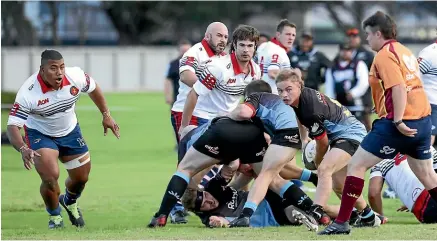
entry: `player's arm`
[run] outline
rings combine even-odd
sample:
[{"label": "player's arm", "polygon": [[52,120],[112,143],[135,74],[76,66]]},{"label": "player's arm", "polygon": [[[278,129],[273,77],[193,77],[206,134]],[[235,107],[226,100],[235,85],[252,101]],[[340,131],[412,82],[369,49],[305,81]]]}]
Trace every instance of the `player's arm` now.
[{"label": "player's arm", "polygon": [[351,96],[354,98],[359,98],[365,94],[369,87],[368,77],[369,73],[369,72],[366,65],[363,61],[359,61],[357,65],[356,71],[357,71],[356,75],[358,80],[357,81],[357,85],[353,88],[350,91]]},{"label": "player's arm", "polygon": [[312,141],[311,140],[308,135],[308,132],[305,126],[302,125],[296,115],[296,118],[298,125],[300,137],[302,145],[302,149],[304,149],[304,148],[308,142]]},{"label": "player's arm", "polygon": [[239,121],[243,120],[247,120],[251,118],[256,115],[258,107],[259,107],[260,95],[259,93],[254,93],[246,97],[246,98],[242,104],[239,104],[233,111],[229,112],[231,113],[227,116],[234,120]]},{"label": "player's arm", "polygon": [[432,67],[432,64],[424,57],[422,52],[421,52],[418,59],[419,67],[421,74],[428,74],[430,71]]},{"label": "player's arm", "polygon": [[169,64],[165,81],[164,82],[164,89],[165,99],[167,104],[172,104],[174,100],[173,99],[173,82],[171,78],[172,66],[173,65]]},{"label": "player's arm", "polygon": [[326,129],[324,128],[323,121],[320,120],[322,118],[318,117],[317,116],[313,122],[313,124],[310,128],[310,137],[316,140],[316,154],[314,160],[314,161],[317,167],[321,162],[328,149],[329,145],[329,143]]},{"label": "player's arm", "polygon": [[382,192],[384,181],[382,174],[379,170],[375,170],[375,166],[371,171],[368,190],[368,200],[371,207],[374,211],[382,215],[383,215],[382,194]]},{"label": "player's arm", "polygon": [[246,186],[247,185],[252,181],[253,177],[251,176],[246,175],[246,174],[241,173],[229,183],[229,186],[234,188],[235,190],[239,190]]},{"label": "player's arm", "polygon": [[196,71],[199,66],[199,62],[198,55],[194,52],[194,48],[192,48],[187,51],[179,61],[179,70],[180,78],[181,82],[182,82],[190,87],[191,87],[195,84],[198,79],[196,75]]},{"label": "player's arm", "polygon": [[208,95],[215,87],[217,81],[221,79],[222,73],[220,68],[216,66],[212,63],[210,63],[205,66],[200,74],[200,77],[193,86],[187,97],[184,107],[182,118],[180,131],[184,128],[189,125],[194,110],[197,103],[198,97],[201,95]]}]

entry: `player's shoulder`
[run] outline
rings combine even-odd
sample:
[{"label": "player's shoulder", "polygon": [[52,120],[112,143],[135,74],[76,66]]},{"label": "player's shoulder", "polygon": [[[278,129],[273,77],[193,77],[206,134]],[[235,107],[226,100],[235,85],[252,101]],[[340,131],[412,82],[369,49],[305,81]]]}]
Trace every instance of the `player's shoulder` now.
[{"label": "player's shoulder", "polygon": [[39,84],[38,81],[38,76],[39,72],[37,72],[33,74],[28,78],[27,78],[19,89],[17,93],[18,98],[19,97],[30,98],[34,95],[41,89]]},{"label": "player's shoulder", "polygon": [[82,68],[78,67],[66,67],[65,70],[65,74],[69,80],[77,84],[76,82],[78,81],[80,82],[85,80],[86,76],[86,74]]},{"label": "player's shoulder", "polygon": [[411,51],[411,50],[402,44],[398,42],[394,41],[395,42],[390,42],[384,45],[380,50],[375,57],[375,61],[376,61],[381,64],[382,64],[389,59],[393,60],[399,63],[400,63],[401,59],[404,56],[414,56]]},{"label": "player's shoulder", "polygon": [[432,43],[434,44],[429,45],[420,51],[418,57],[424,59],[428,60],[433,59],[437,59],[437,43]]}]

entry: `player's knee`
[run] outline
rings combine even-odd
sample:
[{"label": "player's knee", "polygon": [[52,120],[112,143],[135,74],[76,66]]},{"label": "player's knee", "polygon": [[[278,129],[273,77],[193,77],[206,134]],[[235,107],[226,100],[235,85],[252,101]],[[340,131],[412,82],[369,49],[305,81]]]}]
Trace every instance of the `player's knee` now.
[{"label": "player's knee", "polygon": [[329,164],[323,163],[322,161],[322,164],[318,167],[317,172],[318,177],[321,178],[331,178],[334,170],[334,166]]},{"label": "player's knee", "polygon": [[366,172],[367,168],[366,166],[362,165],[362,163],[361,162],[356,160],[352,160],[348,165],[348,174],[352,172]]},{"label": "player's knee", "polygon": [[51,191],[55,192],[59,191],[59,187],[58,184],[57,179],[53,178],[44,178],[42,181],[42,186]]}]

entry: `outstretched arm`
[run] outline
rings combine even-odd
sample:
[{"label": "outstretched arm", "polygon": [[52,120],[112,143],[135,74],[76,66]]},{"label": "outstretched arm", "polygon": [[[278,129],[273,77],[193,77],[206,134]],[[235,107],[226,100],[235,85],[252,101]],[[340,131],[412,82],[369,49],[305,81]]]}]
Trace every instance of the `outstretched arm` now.
[{"label": "outstretched arm", "polygon": [[112,130],[113,134],[118,138],[120,138],[119,129],[119,127],[113,119],[110,114],[109,109],[107,106],[106,100],[100,87],[96,84],[96,88],[91,92],[89,94],[90,97],[95,104],[103,115],[103,119],[102,122],[104,129],[104,135],[106,136],[108,128]]}]

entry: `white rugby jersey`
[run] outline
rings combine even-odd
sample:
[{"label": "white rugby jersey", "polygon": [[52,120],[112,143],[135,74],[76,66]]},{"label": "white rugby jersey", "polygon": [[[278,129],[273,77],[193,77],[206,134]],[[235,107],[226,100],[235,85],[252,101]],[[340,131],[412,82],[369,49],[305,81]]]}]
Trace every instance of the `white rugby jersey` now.
[{"label": "white rugby jersey", "polygon": [[278,94],[275,79],[271,79],[268,75],[268,70],[281,70],[286,68],[290,68],[290,61],[287,55],[288,49],[284,46],[274,37],[272,40],[264,43],[259,46],[256,53],[255,60],[258,64],[262,72],[262,79],[268,83],[269,83],[271,87],[274,94]]},{"label": "white rugby jersey", "polygon": [[424,85],[424,89],[431,104],[437,105],[437,42],[428,46],[421,51],[418,56],[418,60],[421,74],[421,78]]},{"label": "white rugby jersey", "polygon": [[[377,176],[384,178],[386,182],[390,185],[398,196],[404,205],[411,211],[417,198],[424,189],[423,185],[418,179],[412,171],[409,166],[405,156],[401,155],[397,155],[394,159],[385,159],[373,167],[370,172],[370,179]],[[431,149],[433,161],[433,168],[437,171],[437,153],[433,146]]]},{"label": "white rugby jersey", "polygon": [[[179,74],[186,70],[188,70],[196,74],[199,66],[207,61],[211,58],[218,58],[227,54],[223,51],[220,55],[216,55],[207,42],[204,38],[202,41],[192,46],[182,57],[179,62]],[[191,89],[188,85],[179,80],[179,86],[177,98],[172,107],[172,111],[183,112],[183,111],[187,96]]]},{"label": "white rugby jersey", "polygon": [[198,80],[193,87],[196,92],[199,96],[193,115],[205,119],[211,119],[219,115],[227,114],[237,107],[242,98],[245,87],[253,80],[259,79],[261,74],[259,66],[251,59],[249,63],[250,69],[250,73],[247,74],[243,73],[236,59],[235,52],[223,58],[217,59],[213,59],[208,63],[200,68],[201,70],[198,76]]},{"label": "white rugby jersey", "polygon": [[74,110],[75,104],[79,98],[81,92],[91,93],[96,88],[96,84],[94,80],[79,67],[66,67],[60,90],[53,90],[44,83],[38,71],[27,79],[18,92],[16,96],[15,102],[11,110],[8,121],[8,125],[13,125],[37,130],[45,135],[53,137],[60,137],[65,136],[71,132],[75,127],[77,123],[76,115]]}]

